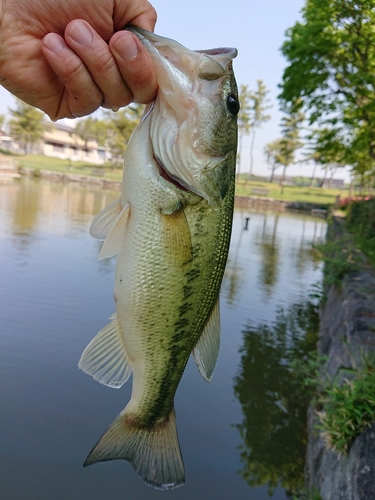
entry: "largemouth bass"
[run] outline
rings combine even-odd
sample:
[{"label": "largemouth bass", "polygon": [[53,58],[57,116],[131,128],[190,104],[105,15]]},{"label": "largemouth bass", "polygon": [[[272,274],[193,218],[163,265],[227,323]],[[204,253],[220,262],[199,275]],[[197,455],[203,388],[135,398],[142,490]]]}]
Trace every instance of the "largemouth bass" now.
[{"label": "largemouth bass", "polygon": [[211,379],[218,354],[220,337],[219,293],[228,254],[233,213],[237,140],[237,115],[239,108],[237,90],[231,62],[237,54],[236,49],[218,49],[203,51],[192,51],[171,40],[137,28],[131,28],[148,50],[154,62],[158,84],[157,98],[146,109],[139,125],[131,136],[125,156],[121,199],[113,203],[96,216],[90,229],[91,235],[104,241],[99,258],[117,255],[114,293],[117,311],[83,352],[78,366],[100,382],[113,387],[120,387],[133,374],[131,400],[91,451],[84,465],[102,461],[120,459],[128,460],[147,483],[157,488],[168,489],[184,484],[185,476],[175,422],[174,397],[191,352],[200,372],[207,381]]}]

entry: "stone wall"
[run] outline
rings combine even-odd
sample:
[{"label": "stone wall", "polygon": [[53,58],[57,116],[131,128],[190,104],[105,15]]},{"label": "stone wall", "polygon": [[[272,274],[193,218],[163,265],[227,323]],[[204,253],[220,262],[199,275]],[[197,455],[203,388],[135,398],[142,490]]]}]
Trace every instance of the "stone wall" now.
[{"label": "stone wall", "polygon": [[[353,272],[345,276],[340,287],[331,286],[327,293],[327,299],[321,310],[321,317],[318,352],[328,356],[327,370],[331,377],[343,377],[342,368],[356,368],[361,365],[364,352],[375,352],[375,272],[365,263],[359,271]],[[308,487],[312,491],[315,487],[320,493],[322,500],[375,500],[375,424],[365,430],[354,441],[347,456],[340,455],[327,447],[316,430],[316,417],[314,408],[310,408],[308,414],[308,429],[309,437],[305,470]],[[335,218],[328,232],[328,239],[333,240],[345,231],[343,222]]]}]

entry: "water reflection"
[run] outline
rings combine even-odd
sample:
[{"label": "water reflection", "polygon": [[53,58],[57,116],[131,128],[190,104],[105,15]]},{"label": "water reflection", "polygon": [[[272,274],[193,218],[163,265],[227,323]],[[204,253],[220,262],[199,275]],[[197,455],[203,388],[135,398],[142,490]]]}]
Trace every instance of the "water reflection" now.
[{"label": "water reflection", "polygon": [[267,293],[270,294],[277,280],[279,265],[279,246],[277,240],[277,230],[279,218],[279,214],[274,215],[272,216],[273,222],[271,222],[271,231],[267,223],[267,214],[265,214],[261,236],[259,243],[262,249],[262,262],[259,279],[264,286]]},{"label": "water reflection", "polygon": [[289,366],[292,359],[301,359],[315,349],[319,323],[317,305],[309,301],[305,303],[293,304],[287,311],[279,310],[275,322],[272,326],[262,323],[255,326],[250,322],[243,331],[243,342],[239,374],[235,377],[234,392],[242,406],[243,420],[237,427],[242,438],[241,451],[242,468],[239,474],[252,486],[267,485],[271,494],[276,487],[281,484],[290,499],[304,491],[304,478],[303,473],[307,440],[306,421],[306,413],[310,395],[303,389],[301,376],[291,371]]}]

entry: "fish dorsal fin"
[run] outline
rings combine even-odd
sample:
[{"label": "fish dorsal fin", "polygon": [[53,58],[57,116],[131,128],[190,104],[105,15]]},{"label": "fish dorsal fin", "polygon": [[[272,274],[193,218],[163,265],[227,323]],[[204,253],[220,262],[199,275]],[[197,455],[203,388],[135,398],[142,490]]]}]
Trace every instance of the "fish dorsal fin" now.
[{"label": "fish dorsal fin", "polygon": [[199,371],[203,378],[208,382],[211,380],[218,356],[220,344],[220,317],[219,298],[218,298],[204,330],[198,342],[193,351],[193,355]]},{"label": "fish dorsal fin", "polygon": [[128,218],[130,213],[130,204],[126,203],[111,226],[108,232],[107,236],[103,245],[100,252],[98,260],[101,260],[105,258],[110,257],[119,253],[122,244],[125,238],[127,223]]},{"label": "fish dorsal fin", "polygon": [[128,379],[132,373],[132,369],[127,358],[120,327],[116,312],[110,318],[110,323],[103,327],[90,343],[86,347],[82,354],[78,364],[79,368],[101,383],[114,388],[120,388]]},{"label": "fish dorsal fin", "polygon": [[120,198],[106,207],[97,214],[93,220],[90,227],[89,231],[91,236],[99,240],[105,240],[112,225],[120,213],[122,209]]}]

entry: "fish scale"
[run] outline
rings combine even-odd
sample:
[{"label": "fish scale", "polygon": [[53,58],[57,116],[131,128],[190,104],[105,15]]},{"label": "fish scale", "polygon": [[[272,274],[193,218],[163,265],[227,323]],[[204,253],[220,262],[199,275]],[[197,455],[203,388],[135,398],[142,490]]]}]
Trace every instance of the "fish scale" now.
[{"label": "fish scale", "polygon": [[211,379],[218,355],[220,334],[219,293],[228,254],[233,213],[237,138],[236,112],[226,104],[229,98],[234,102],[238,97],[231,61],[236,55],[235,49],[194,52],[173,41],[136,28],[132,30],[141,40],[153,59],[159,87],[155,102],[149,106],[129,142],[125,157],[121,198],[96,216],[90,230],[91,234],[99,239],[106,237],[99,258],[116,255],[115,288],[116,312],[84,351],[79,362],[80,368],[100,382],[113,387],[120,387],[133,374],[131,399],[94,447],[86,460],[85,465],[101,461],[120,459],[128,460],[147,484],[163,489],[170,489],[184,484],[185,473],[177,435],[174,406],[175,393],[192,352],[200,372],[207,381]]}]

